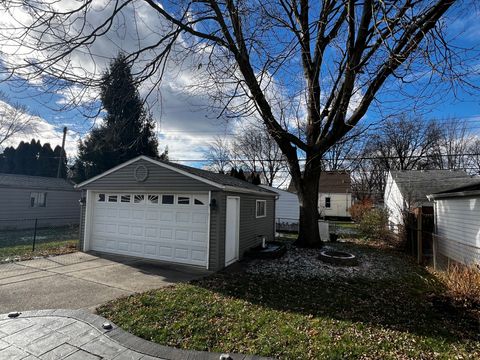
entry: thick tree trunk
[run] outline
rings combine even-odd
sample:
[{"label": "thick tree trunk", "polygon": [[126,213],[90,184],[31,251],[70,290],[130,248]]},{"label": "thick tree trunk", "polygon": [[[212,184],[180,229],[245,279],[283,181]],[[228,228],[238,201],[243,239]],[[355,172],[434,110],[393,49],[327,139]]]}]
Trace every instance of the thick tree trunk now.
[{"label": "thick tree trunk", "polygon": [[306,170],[301,179],[295,180],[300,209],[299,235],[295,245],[302,247],[321,248],[322,244],[319,232],[318,223],[319,218],[318,205],[318,193],[320,172],[318,168],[312,171]]}]

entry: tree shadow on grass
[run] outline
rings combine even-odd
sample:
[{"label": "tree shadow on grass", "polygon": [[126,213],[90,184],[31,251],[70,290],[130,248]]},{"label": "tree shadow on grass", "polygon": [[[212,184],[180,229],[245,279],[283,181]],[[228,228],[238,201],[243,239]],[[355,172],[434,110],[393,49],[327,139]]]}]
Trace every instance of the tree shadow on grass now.
[{"label": "tree shadow on grass", "polygon": [[297,313],[318,318],[329,318],[338,320],[356,322],[424,336],[439,338],[449,343],[467,340],[480,341],[480,331],[479,310],[457,306],[443,295],[444,291],[441,284],[422,268],[418,267],[415,272],[395,279],[376,280],[360,278],[348,278],[332,280],[316,279],[284,279],[274,276],[251,275],[241,271],[225,271],[195,282],[192,284],[218,293],[247,301],[253,304],[276,310]]}]

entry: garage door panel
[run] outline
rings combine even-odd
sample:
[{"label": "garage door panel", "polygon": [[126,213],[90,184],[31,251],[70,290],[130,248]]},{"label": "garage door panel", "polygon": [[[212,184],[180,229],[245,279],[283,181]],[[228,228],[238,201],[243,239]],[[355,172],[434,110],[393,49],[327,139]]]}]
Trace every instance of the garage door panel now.
[{"label": "garage door panel", "polygon": [[187,260],[189,259],[189,249],[187,248],[179,247],[175,247],[175,257],[176,259]]},{"label": "garage door panel", "polygon": [[119,225],[118,228],[118,233],[122,235],[129,235],[130,231],[130,226],[128,225]]},{"label": "garage door panel", "polygon": [[143,237],[144,235],[144,227],[142,226],[131,226],[130,231],[132,236],[139,236]]},{"label": "garage door panel", "polygon": [[207,240],[207,233],[202,231],[192,231],[192,241],[197,242],[205,243]]},{"label": "garage door panel", "polygon": [[[108,194],[108,198],[117,199],[117,202],[103,202],[95,201],[93,209],[93,218],[91,242],[91,250],[96,250],[174,262],[204,266],[206,265],[208,236],[208,195],[204,194],[192,195],[175,195],[175,202],[162,203],[162,194],[143,194],[143,198],[152,200],[134,202],[137,196],[141,201],[142,194]],[[184,197],[189,199],[189,204],[178,203],[178,199],[185,201]]]},{"label": "garage door panel", "polygon": [[155,227],[146,227],[145,230],[145,236],[148,238],[157,238],[158,229]]},{"label": "garage door panel", "polygon": [[174,215],[172,211],[161,211],[159,216],[159,220],[162,222],[167,222],[169,223],[173,221],[173,217]]},{"label": "garage door panel", "polygon": [[131,210],[129,209],[119,209],[118,213],[118,217],[121,219],[130,219],[131,217]]},{"label": "garage door panel", "polygon": [[192,249],[192,260],[201,261],[205,261],[206,259],[206,251],[204,250],[196,250]]},{"label": "garage door panel", "polygon": [[130,248],[129,250],[134,253],[139,254],[143,254],[143,243],[137,242],[131,242],[130,244]]},{"label": "garage door panel", "polygon": [[144,248],[145,250],[145,254],[152,255],[157,255],[157,244],[153,243],[146,243]]},{"label": "garage door panel", "polygon": [[189,239],[189,231],[181,230],[175,230],[175,240],[180,241],[188,241]]},{"label": "garage door panel", "polygon": [[117,245],[118,250],[126,252],[128,252],[130,243],[125,241],[118,241],[118,245]]},{"label": "garage door panel", "polygon": [[195,224],[207,224],[208,222],[208,214],[198,213],[193,213],[192,216],[192,223]]},{"label": "garage door panel", "polygon": [[158,215],[158,211],[154,210],[147,210],[145,214],[145,219],[148,220],[158,220],[159,216]]}]

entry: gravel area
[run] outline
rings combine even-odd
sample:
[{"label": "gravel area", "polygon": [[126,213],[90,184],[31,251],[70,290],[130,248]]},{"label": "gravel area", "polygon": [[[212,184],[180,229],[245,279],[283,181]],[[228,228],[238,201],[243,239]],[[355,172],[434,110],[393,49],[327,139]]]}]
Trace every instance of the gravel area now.
[{"label": "gravel area", "polygon": [[[246,272],[252,274],[281,277],[279,278],[302,278],[306,279],[319,278],[327,279],[342,278],[352,278],[385,279],[398,277],[399,269],[404,268],[404,259],[385,252],[378,249],[374,249],[347,242],[340,242],[326,244],[322,249],[310,249],[298,248],[290,244],[287,247],[287,251],[285,255],[279,259],[267,260],[256,259],[249,262],[246,268]],[[342,266],[329,264],[317,259],[321,250],[334,250],[345,251],[355,255],[359,261],[359,265],[355,266]]]}]

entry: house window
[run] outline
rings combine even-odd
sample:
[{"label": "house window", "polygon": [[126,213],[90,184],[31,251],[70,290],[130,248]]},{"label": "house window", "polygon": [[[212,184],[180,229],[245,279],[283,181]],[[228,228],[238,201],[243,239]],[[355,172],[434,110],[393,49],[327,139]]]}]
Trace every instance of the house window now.
[{"label": "house window", "polygon": [[200,200],[196,198],[194,200],[194,204],[197,205],[205,205],[203,204],[205,203]]},{"label": "house window", "polygon": [[162,204],[174,204],[174,195],[162,195]]},{"label": "house window", "polygon": [[325,208],[331,208],[331,198],[329,197],[325,197]]},{"label": "house window", "polygon": [[118,196],[116,195],[109,195],[108,198],[108,202],[117,202],[118,200]]},{"label": "house window", "polygon": [[178,196],[177,200],[177,204],[185,205],[186,204],[190,204],[190,198],[185,196]]},{"label": "house window", "polygon": [[42,192],[32,192],[30,198],[30,206],[33,207],[46,207],[46,194],[48,193]]},{"label": "house window", "polygon": [[266,217],[266,200],[256,200],[256,218],[259,218]]},{"label": "house window", "polygon": [[121,195],[121,202],[124,203],[130,203],[131,201],[131,195]]},{"label": "house window", "polygon": [[100,202],[105,202],[106,197],[105,194],[98,194],[97,201]]}]

